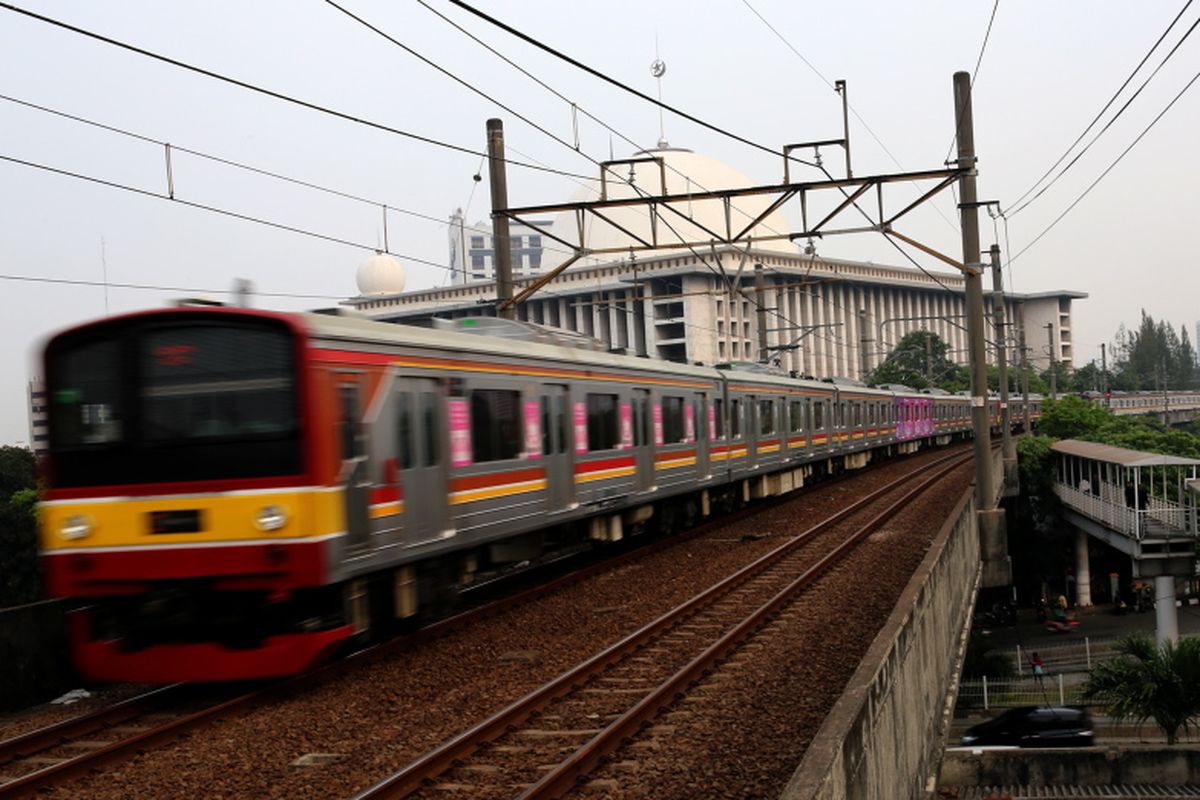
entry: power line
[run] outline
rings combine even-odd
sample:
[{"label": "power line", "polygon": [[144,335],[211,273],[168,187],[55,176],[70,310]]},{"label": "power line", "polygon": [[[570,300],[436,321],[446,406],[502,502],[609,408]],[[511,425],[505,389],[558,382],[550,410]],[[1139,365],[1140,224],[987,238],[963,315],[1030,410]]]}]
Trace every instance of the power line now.
[{"label": "power line", "polygon": [[70,177],[104,186],[193,208],[257,224],[359,249],[377,252],[386,252],[412,262],[448,270],[449,266],[410,255],[385,251],[374,245],[354,241],[221,208],[169,196],[150,190],[141,188],[6,155],[0,153],[0,160],[59,175]]},{"label": "power line", "polygon": [[[773,25],[747,0],[742,0],[745,6],[788,48],[826,84],[832,89],[836,89],[835,85],[823,74]],[[900,170],[904,171],[905,167],[884,143],[854,106],[847,101],[846,105],[854,116],[872,138]],[[956,227],[935,203],[931,206],[952,229]]]},{"label": "power line", "polygon": [[[2,8],[77,34],[110,45],[189,71],[273,98],[340,119],[452,151],[475,156],[486,156],[485,152],[454,144],[346,113],[197,66],[51,18],[5,2],[0,2]],[[506,159],[507,163],[520,167],[588,180],[596,180],[589,176],[518,161]]]},{"label": "power line", "polygon": [[[734,133],[663,102],[571,57],[531,36],[473,7],[462,0],[449,0],[455,5],[512,35],[591,75],[641,99],[712,131],[754,148],[764,151],[777,157],[782,154],[775,149]],[[788,155],[788,160],[816,168],[816,164]]]},{"label": "power line", "polygon": [[[147,284],[124,283],[78,279],[48,278],[50,277],[0,274],[0,280],[35,283],[142,290],[213,294],[234,294],[240,291],[235,289],[220,289]],[[257,296],[287,298],[331,300],[345,299],[339,295],[329,295],[258,291],[254,290],[250,293]]]},{"label": "power line", "polygon": [[[183,153],[235,168],[378,208],[445,226],[449,226],[451,221],[395,205],[384,201],[367,198],[359,195],[250,165],[245,163],[156,139],[150,136],[10,96],[0,94],[0,99],[16,104],[162,147],[170,147],[173,152]],[[481,233],[490,234],[491,230],[464,224],[464,230]],[[567,253],[565,249],[544,245],[545,250]]]},{"label": "power line", "polygon": [[[1165,39],[1169,33],[1193,2],[1193,0],[1187,0],[1182,8],[1137,65],[1120,86],[1077,138],[1034,184],[1011,204],[1015,206],[1020,206],[1016,211],[1010,212],[1014,215],[1024,207],[1021,203],[1027,197],[1036,190],[1039,185],[1066,159],[1071,152],[1083,139],[1097,123],[1103,115],[1112,105],[1146,63],[1154,52]],[[1125,107],[1129,107],[1127,102]],[[1059,178],[1064,173],[1060,173]],[[1042,192],[1038,192],[1039,197]],[[1112,120],[1115,121],[1116,117]]]},{"label": "power line", "polygon": [[1051,230],[1071,211],[1099,184],[1163,117],[1175,104],[1200,78],[1199,71],[1138,136],[1073,202],[1024,248],[1009,259],[1010,264],[1018,257],[1032,247]]}]

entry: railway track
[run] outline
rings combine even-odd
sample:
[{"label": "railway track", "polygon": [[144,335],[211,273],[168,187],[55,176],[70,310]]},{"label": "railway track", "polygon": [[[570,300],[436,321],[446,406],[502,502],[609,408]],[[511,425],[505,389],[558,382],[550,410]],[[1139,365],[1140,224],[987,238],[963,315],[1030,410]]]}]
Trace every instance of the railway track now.
[{"label": "railway track", "polygon": [[[355,800],[373,800],[454,793],[460,796],[542,798],[561,796],[735,650],[821,576],[838,564],[855,546],[944,476],[971,458],[970,453],[954,453],[926,466],[914,481],[912,474],[891,482],[794,537],[756,561],[493,715],[355,796]],[[814,558],[811,545],[855,516],[869,514],[869,518],[824,554]],[[914,484],[879,511],[874,506],[909,483]]]},{"label": "railway track", "polygon": [[[296,678],[273,683],[248,691],[218,691],[214,701],[212,689],[175,685],[158,689],[108,707],[0,742],[0,798],[28,796],[82,774],[125,759],[225,717],[248,710],[264,702],[302,693],[342,676],[364,664],[388,658],[424,642],[470,626],[526,602],[645,557],[677,543],[756,515],[797,497],[793,494],[759,503],[711,521],[676,536],[657,541],[547,579],[547,575],[579,563],[569,557],[520,575],[498,578],[472,592],[482,604],[403,637],[353,653],[345,659]],[[853,473],[817,485],[825,490],[862,473]],[[523,583],[532,586],[523,590],[513,589]],[[509,592],[498,599],[492,597],[503,590]]]},{"label": "railway track", "polygon": [[[143,749],[179,735],[218,716],[246,706],[261,693],[199,689],[182,684],[172,684],[133,697],[113,705],[55,723],[0,742],[0,798],[22,797],[91,769],[123,759]],[[214,691],[221,695],[215,703],[209,696]]]}]

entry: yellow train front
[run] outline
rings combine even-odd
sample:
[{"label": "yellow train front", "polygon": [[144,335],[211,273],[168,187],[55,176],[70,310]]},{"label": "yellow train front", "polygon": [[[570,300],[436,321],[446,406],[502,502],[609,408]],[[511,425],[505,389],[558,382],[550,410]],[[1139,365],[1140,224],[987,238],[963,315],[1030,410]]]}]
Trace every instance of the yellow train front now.
[{"label": "yellow train front", "polygon": [[304,334],[290,317],[272,314],[183,308],[110,319],[64,332],[48,342],[45,359],[51,443],[46,469],[49,486],[41,510],[43,566],[50,595],[74,598],[81,607],[68,616],[72,652],[79,670],[90,679],[158,682],[260,678],[294,673],[322,660],[351,634],[329,582],[329,545],[346,524],[332,474],[323,474],[313,440],[322,413],[304,369]]}]

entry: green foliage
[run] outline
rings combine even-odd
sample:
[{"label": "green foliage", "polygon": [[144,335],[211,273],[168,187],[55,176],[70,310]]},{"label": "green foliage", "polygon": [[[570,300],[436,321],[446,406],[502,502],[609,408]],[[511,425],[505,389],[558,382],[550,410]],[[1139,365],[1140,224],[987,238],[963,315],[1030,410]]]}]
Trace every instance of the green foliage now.
[{"label": "green foliage", "polygon": [[1022,436],[1017,443],[1019,479],[1031,523],[1039,526],[1047,522],[1056,502],[1056,497],[1053,492],[1053,486],[1055,471],[1053,454],[1051,450],[1054,439],[1043,435]]},{"label": "green foliage", "polygon": [[969,387],[969,374],[966,369],[956,364],[948,357],[949,345],[934,333],[924,330],[907,333],[868,378],[868,382],[873,385],[892,383],[904,384],[915,389],[935,387],[955,392]]},{"label": "green foliage", "polygon": [[1130,391],[1151,390],[1166,387],[1173,389],[1189,389],[1197,387],[1200,371],[1197,366],[1196,352],[1189,338],[1186,327],[1181,327],[1177,333],[1173,327],[1164,321],[1156,321],[1142,309],[1139,327],[1131,333],[1122,325],[1117,332],[1113,348],[1115,376],[1112,388]]},{"label": "green foliage", "polygon": [[0,606],[16,605],[38,599],[40,595],[40,577],[37,561],[36,491],[35,486],[34,455],[26,448],[6,446],[0,448]]},{"label": "green foliage", "polygon": [[1142,634],[1133,634],[1122,639],[1116,646],[1117,659],[1098,663],[1090,672],[1083,689],[1084,700],[1107,706],[1109,715],[1119,720],[1131,719],[1140,723],[1151,718],[1163,730],[1169,744],[1174,744],[1180,727],[1186,732],[1200,715],[1200,638],[1185,638],[1176,643],[1167,641],[1160,648],[1148,637]]},{"label": "green foliage", "polygon": [[1113,417],[1108,409],[1099,404],[1090,402],[1078,396],[1067,396],[1056,400],[1044,400],[1042,408],[1042,417],[1039,423],[1039,431],[1046,436],[1059,439],[1081,438],[1103,427]]}]

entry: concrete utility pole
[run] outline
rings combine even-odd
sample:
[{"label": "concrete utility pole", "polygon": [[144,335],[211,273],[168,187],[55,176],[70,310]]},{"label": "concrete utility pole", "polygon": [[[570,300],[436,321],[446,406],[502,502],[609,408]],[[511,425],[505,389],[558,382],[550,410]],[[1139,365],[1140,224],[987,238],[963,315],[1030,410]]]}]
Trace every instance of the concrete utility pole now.
[{"label": "concrete utility pole", "polygon": [[1007,362],[1006,311],[1000,260],[1000,249],[997,243],[990,247],[990,253],[993,284],[993,312],[996,342],[996,358],[1001,407],[1002,445],[1002,457],[1005,463],[1006,475],[1011,462],[1015,470],[1016,456],[1015,444],[1011,435],[1011,426]]},{"label": "concrete utility pole", "polygon": [[990,446],[990,425],[987,405],[986,338],[982,281],[983,267],[980,254],[976,173],[971,96],[971,75],[961,70],[953,76],[957,148],[957,166],[964,171],[959,179],[960,209],[963,255],[961,268],[964,276],[971,379],[971,404],[974,442],[975,470],[974,502],[979,535],[983,572],[980,585],[988,588],[1012,584],[1011,560],[1008,556],[1004,510],[997,507],[994,497],[993,474]]},{"label": "concrete utility pole", "polygon": [[861,379],[866,384],[870,375],[869,357],[871,348],[873,344],[873,340],[870,336],[870,329],[868,325],[867,314],[866,308],[858,310],[858,319],[860,335],[859,343]]},{"label": "concrete utility pole", "polygon": [[[508,208],[503,125],[502,120],[493,117],[486,122],[490,187],[492,205],[493,245],[497,292],[497,308],[501,308],[513,298],[513,287],[510,238],[510,223],[508,217],[498,212]],[[499,311],[499,316],[506,319],[516,319],[516,308],[511,304]]]},{"label": "concrete utility pole", "polygon": [[976,468],[975,502],[977,511],[993,508],[990,448],[990,427],[987,408],[986,347],[982,285],[982,267],[980,253],[973,122],[969,72],[957,72],[954,76],[954,96],[958,152],[957,167],[967,170],[959,180],[962,240],[971,385],[971,402]]},{"label": "concrete utility pole", "polygon": [[1109,394],[1107,376],[1106,343],[1101,343],[1102,368],[1101,379],[1101,388],[1102,394],[1106,408],[1111,406]]},{"label": "concrete utility pole", "polygon": [[1050,391],[1052,400],[1057,400],[1057,361],[1054,351],[1053,323],[1047,323],[1042,327],[1046,328],[1048,340],[1048,350],[1050,369]]},{"label": "concrete utility pole", "polygon": [[1025,333],[1024,312],[1024,302],[1019,304],[1018,328],[1018,344],[1020,352],[1021,374],[1021,389],[1023,397],[1023,433],[1031,432],[1031,415],[1029,395],[1029,373]]},{"label": "concrete utility pole", "polygon": [[767,324],[766,320],[767,310],[765,306],[765,277],[763,263],[756,263],[754,267],[755,292],[757,299],[755,317],[756,321],[758,350],[758,362],[764,364],[768,363],[769,354],[767,340]]}]

